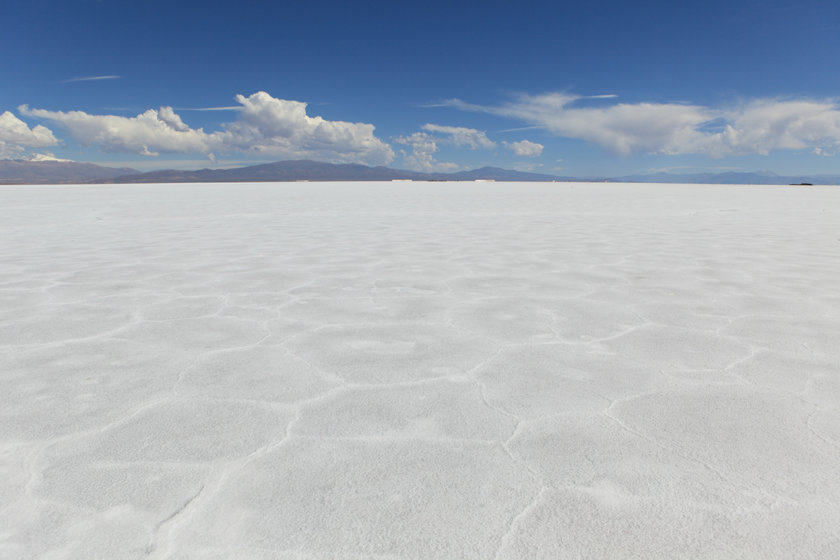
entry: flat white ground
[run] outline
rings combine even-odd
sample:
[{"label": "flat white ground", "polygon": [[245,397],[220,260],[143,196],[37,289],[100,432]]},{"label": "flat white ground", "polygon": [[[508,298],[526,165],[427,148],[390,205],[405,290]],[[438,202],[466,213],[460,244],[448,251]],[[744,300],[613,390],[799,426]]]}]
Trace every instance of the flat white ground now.
[{"label": "flat white ground", "polygon": [[291,559],[678,559],[840,559],[840,188],[598,184],[308,183],[276,184],[2,187],[0,195],[0,558],[63,559],[198,558]]}]

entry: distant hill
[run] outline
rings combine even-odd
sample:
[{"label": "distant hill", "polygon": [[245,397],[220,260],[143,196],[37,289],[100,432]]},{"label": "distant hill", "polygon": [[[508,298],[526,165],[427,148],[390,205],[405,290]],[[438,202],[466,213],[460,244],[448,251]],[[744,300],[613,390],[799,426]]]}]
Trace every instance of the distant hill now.
[{"label": "distant hill", "polygon": [[581,178],[527,172],[491,167],[448,173],[424,173],[390,168],[381,166],[373,167],[357,164],[335,164],[304,160],[291,160],[231,169],[203,169],[194,171],[166,170],[128,175],[111,179],[105,182],[128,183],[169,182],[240,182],[263,181],[378,181],[401,180],[434,181],[464,181],[483,180],[532,182],[553,181],[589,182],[594,181],[670,183],[729,184],[774,184],[785,185],[793,183],[840,184],[840,176],[781,176],[768,172],[743,173],[739,172],[688,174],[675,174],[663,173],[617,177]]},{"label": "distant hill", "polygon": [[437,176],[443,176],[449,180],[465,180],[490,179],[500,181],[554,181],[573,180],[580,181],[583,179],[577,179],[565,178],[551,175],[511,170],[495,167],[483,167],[483,168],[467,171],[456,172],[447,174],[434,174]]},{"label": "distant hill", "polygon": [[381,166],[373,167],[357,164],[336,164],[317,162],[309,160],[291,160],[230,169],[204,169],[192,171],[176,170],[164,170],[126,175],[115,178],[112,182],[123,183],[169,182],[240,182],[263,181],[292,181],[301,180],[324,181],[376,181],[398,179],[418,179],[425,178],[425,174],[394,169]]},{"label": "distant hill", "polygon": [[122,183],[171,182],[237,182],[260,181],[296,181],[300,180],[321,181],[384,181],[404,179],[417,180],[473,180],[478,179],[508,181],[547,181],[558,180],[556,176],[515,171],[491,167],[453,173],[424,173],[390,168],[382,166],[373,167],[357,164],[335,164],[304,160],[290,160],[232,169],[203,169],[194,171],[166,170],[135,174],[114,178],[112,182]]},{"label": "distant hill", "polygon": [[0,184],[43,184],[84,183],[112,179],[116,177],[132,173],[137,173],[137,170],[130,168],[112,168],[89,163],[82,163],[65,161],[0,160]]},{"label": "distant hill", "polygon": [[735,172],[679,174],[661,173],[642,175],[632,175],[614,178],[612,181],[658,183],[686,183],[709,184],[742,184],[765,185],[782,185],[806,183],[825,185],[840,185],[840,176],[818,175],[804,176],[782,176],[766,171],[758,172]]}]

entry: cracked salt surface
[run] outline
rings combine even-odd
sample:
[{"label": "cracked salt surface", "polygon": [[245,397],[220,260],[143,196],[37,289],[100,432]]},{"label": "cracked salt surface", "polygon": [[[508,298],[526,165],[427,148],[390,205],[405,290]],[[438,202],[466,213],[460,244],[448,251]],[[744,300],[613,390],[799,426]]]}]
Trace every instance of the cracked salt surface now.
[{"label": "cracked salt surface", "polygon": [[0,559],[97,559],[169,558],[326,559],[657,558],[840,559],[840,189],[828,188],[618,184],[309,183],[275,184],[0,187],[0,471]]}]

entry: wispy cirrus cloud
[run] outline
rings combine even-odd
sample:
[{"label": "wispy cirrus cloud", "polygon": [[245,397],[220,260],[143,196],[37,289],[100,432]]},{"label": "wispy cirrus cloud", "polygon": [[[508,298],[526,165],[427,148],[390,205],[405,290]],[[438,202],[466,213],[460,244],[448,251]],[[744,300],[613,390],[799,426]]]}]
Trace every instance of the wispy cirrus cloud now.
[{"label": "wispy cirrus cloud", "polygon": [[713,157],[753,154],[767,155],[774,150],[807,150],[828,155],[840,152],[840,107],[835,99],[752,99],[732,107],[715,107],[678,103],[619,103],[596,107],[575,105],[584,97],[564,92],[535,95],[521,95],[508,102],[495,106],[483,106],[456,99],[445,100],[444,105],[466,111],[479,112],[515,119],[546,130],[559,136],[592,142],[622,156],[640,152],[666,155],[689,154],[703,154]]},{"label": "wispy cirrus cloud", "polygon": [[428,123],[421,126],[424,131],[440,134],[444,136],[446,140],[457,146],[466,147],[473,149],[481,148],[490,149],[496,147],[496,143],[491,140],[487,137],[486,132],[471,128],[439,125]]},{"label": "wispy cirrus cloud", "polygon": [[694,140],[698,133],[694,129],[714,117],[702,107],[667,104],[617,104],[605,107],[573,107],[574,103],[583,97],[563,92],[532,96],[522,95],[507,103],[499,106],[481,106],[455,99],[447,100],[449,106],[467,111],[480,112],[517,119],[540,127],[560,136],[580,139],[596,143],[618,154],[625,155],[639,151],[674,153],[676,146],[685,144],[687,140]]},{"label": "wispy cirrus cloud", "polygon": [[122,76],[116,75],[101,75],[99,76],[95,76],[77,77],[64,80],[62,83],[84,82],[93,81],[98,81],[119,79]]},{"label": "wispy cirrus cloud", "polygon": [[207,107],[175,107],[174,110],[181,111],[194,111],[203,112],[226,111],[239,111],[243,110],[243,105],[237,105],[235,106],[229,106]]},{"label": "wispy cirrus cloud", "polygon": [[531,126],[517,127],[498,130],[499,133],[515,132],[527,130],[531,130],[540,129],[544,127],[537,125],[533,125],[535,126]]}]

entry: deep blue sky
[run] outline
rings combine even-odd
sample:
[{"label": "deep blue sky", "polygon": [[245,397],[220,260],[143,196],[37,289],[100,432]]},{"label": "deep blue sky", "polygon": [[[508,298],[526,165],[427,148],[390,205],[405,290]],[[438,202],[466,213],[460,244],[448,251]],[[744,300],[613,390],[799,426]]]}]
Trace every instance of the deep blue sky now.
[{"label": "deep blue sky", "polygon": [[[49,127],[57,142],[27,142],[6,132],[6,157],[47,152],[76,160],[125,163],[146,169],[175,166],[196,167],[211,165],[204,151],[211,151],[218,165],[298,157],[379,163],[383,156],[391,166],[473,167],[487,164],[574,175],[621,174],[668,168],[687,171],[702,168],[769,169],[778,172],[839,173],[840,111],[834,102],[840,91],[836,61],[840,59],[840,3],[835,0],[695,2],[615,1],[584,3],[544,2],[182,2],[95,0],[7,0],[0,23],[0,112],[9,111],[29,127]],[[335,147],[308,129],[296,133],[260,130],[256,143],[269,147],[256,153],[247,146],[254,129],[233,139],[208,141],[207,150],[174,140],[160,145],[144,136],[139,149],[130,121],[72,123],[52,111],[133,117],[149,109],[171,106],[189,128],[220,133],[248,111],[194,111],[189,108],[241,106],[234,97],[260,91],[276,99],[308,102],[307,116],[375,125],[374,137],[383,143],[372,152],[340,134]],[[422,129],[426,123],[485,132],[458,142],[450,129]],[[548,108],[540,96],[557,92],[574,98]],[[101,129],[116,126],[127,138],[102,142]],[[544,146],[542,150],[522,145],[512,144],[524,140]],[[111,79],[67,81],[99,76],[119,76]],[[580,99],[597,94],[616,97]]]}]

